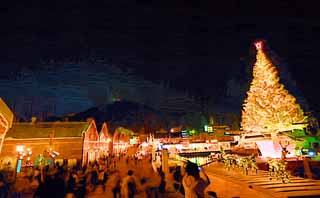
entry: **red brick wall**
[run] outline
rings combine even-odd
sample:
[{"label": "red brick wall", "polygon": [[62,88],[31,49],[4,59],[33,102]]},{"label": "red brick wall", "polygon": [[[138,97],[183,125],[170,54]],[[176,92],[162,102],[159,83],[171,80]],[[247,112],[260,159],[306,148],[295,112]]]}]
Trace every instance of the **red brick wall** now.
[{"label": "red brick wall", "polygon": [[[49,149],[49,138],[46,139],[39,139],[17,140],[11,140],[6,139],[4,142],[1,154],[0,155],[0,160],[4,160],[3,161],[11,159],[14,164],[16,163],[17,156],[16,145],[24,145],[25,150],[30,147],[32,151],[31,160],[34,161],[39,154],[44,154],[47,149]],[[63,159],[75,159],[80,160],[82,159],[83,139],[82,137],[78,137],[74,138],[68,138],[54,139],[52,146],[53,150],[58,152],[61,154],[55,158]]]}]

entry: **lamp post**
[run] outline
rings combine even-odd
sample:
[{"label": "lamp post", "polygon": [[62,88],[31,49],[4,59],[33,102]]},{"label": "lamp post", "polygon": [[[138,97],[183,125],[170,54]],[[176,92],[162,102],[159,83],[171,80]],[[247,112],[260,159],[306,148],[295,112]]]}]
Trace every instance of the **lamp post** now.
[{"label": "lamp post", "polygon": [[17,173],[20,173],[22,164],[23,157],[25,156],[24,149],[24,145],[17,145],[16,147],[17,157],[16,168],[15,175],[17,175]]}]

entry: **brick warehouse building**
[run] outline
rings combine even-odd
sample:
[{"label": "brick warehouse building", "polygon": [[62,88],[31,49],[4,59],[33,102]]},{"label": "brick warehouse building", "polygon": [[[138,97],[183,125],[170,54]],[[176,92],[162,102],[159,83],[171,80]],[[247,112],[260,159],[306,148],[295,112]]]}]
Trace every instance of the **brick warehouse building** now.
[{"label": "brick warehouse building", "polygon": [[[36,122],[34,119],[33,122],[21,122],[13,123],[12,127],[8,131],[4,139],[3,147],[0,156],[0,167],[9,164],[15,165],[18,155],[17,148],[22,145],[23,147],[25,155],[23,161],[23,163],[31,162],[31,166],[41,154],[46,158],[59,161],[61,163],[66,162],[70,165],[74,165],[77,163],[86,164],[90,160],[92,161],[98,158],[97,150],[99,143],[98,135],[95,122],[92,118],[85,122]],[[29,155],[29,151],[32,151],[31,155]]]},{"label": "brick warehouse building", "polygon": [[112,136],[110,136],[106,121],[103,124],[99,135],[95,121],[96,120],[90,118],[85,122],[70,122],[66,121],[62,122],[38,122],[36,118],[32,118],[32,122],[13,122],[14,115],[4,101],[0,97],[0,169],[7,168],[15,168],[19,156],[18,149],[19,148],[24,150],[20,154],[25,154],[22,161],[22,165],[34,165],[41,154],[43,156],[48,160],[57,161],[61,163],[67,163],[70,165],[78,164],[85,165],[90,161],[96,160],[101,156],[109,155],[112,152],[113,142]]},{"label": "brick warehouse building", "polygon": [[105,121],[102,125],[101,130],[99,136],[99,141],[100,151],[99,155],[101,156],[105,156],[111,153],[112,153],[113,150],[112,135],[110,135],[106,122]]}]

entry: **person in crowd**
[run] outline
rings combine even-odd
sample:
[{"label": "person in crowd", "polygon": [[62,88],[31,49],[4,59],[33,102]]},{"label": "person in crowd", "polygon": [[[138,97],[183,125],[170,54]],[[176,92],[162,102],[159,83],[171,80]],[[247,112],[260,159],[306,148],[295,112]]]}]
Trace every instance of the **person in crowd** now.
[{"label": "person in crowd", "polygon": [[111,193],[113,194],[113,198],[120,198],[121,180],[118,170],[115,170],[110,173],[110,176],[106,182],[106,191],[107,193]]},{"label": "person in crowd", "polygon": [[61,173],[55,172],[57,173],[53,173],[46,175],[44,184],[39,186],[41,188],[40,191],[39,195],[40,198],[44,197],[49,198],[60,198],[65,197],[66,192],[66,188],[65,183],[63,177]]},{"label": "person in crowd", "polygon": [[185,194],[185,198],[198,198],[198,197],[195,191],[195,188],[197,184],[197,180],[200,178],[199,171],[197,164],[195,164],[191,162],[188,161],[185,168],[185,174],[182,180],[182,183],[184,188]]},{"label": "person in crowd", "polygon": [[33,175],[32,180],[31,178],[30,188],[34,195],[35,195],[38,188],[41,182],[41,178],[40,174],[38,175]]},{"label": "person in crowd", "polygon": [[167,192],[171,192],[171,193],[176,191],[174,187],[174,173],[175,169],[174,167],[170,167],[169,170],[168,176],[166,177],[165,178],[165,191]]},{"label": "person in crowd", "polygon": [[76,179],[76,175],[75,175],[76,173],[72,171],[70,171],[68,175],[67,173],[66,189],[67,193],[66,191],[67,194],[65,195],[71,198],[75,196]]},{"label": "person in crowd", "polygon": [[85,188],[85,192],[87,193],[92,191],[93,187],[93,185],[91,183],[91,172],[87,171],[89,170],[87,168],[84,174],[86,176],[84,177],[85,181],[84,180]]},{"label": "person in crowd", "polygon": [[175,172],[173,174],[174,184],[173,184],[176,191],[182,193],[180,194],[184,195],[184,189],[182,183],[182,179],[181,166],[176,166]]},{"label": "person in crowd", "polygon": [[23,196],[23,192],[27,190],[28,190],[29,185],[30,183],[25,173],[22,172],[18,174],[14,184],[14,196],[17,198],[22,198]]},{"label": "person in crowd", "polygon": [[162,171],[161,170],[159,174],[161,179],[159,187],[159,192],[163,194],[163,192],[164,194],[166,190],[165,189],[166,186],[165,173]]},{"label": "person in crowd", "polygon": [[159,187],[161,182],[161,178],[159,174],[155,172],[151,165],[148,167],[146,167],[146,168],[143,172],[144,175],[143,176],[146,182],[145,185],[144,183],[146,193],[148,198],[153,198],[160,197],[159,192]]},{"label": "person in crowd", "polygon": [[[201,171],[200,170],[199,174],[200,177],[199,177],[197,185],[195,189],[196,193],[198,197],[199,198],[204,198],[205,196],[205,190],[210,183],[210,180],[208,176],[205,171],[201,168],[200,167]],[[211,193],[213,193],[212,191]]]},{"label": "person in crowd", "polygon": [[186,172],[182,180],[182,183],[184,188],[185,194],[185,198],[204,198],[205,194],[204,196],[205,189],[210,183],[210,181],[208,177],[203,170],[200,177],[200,169],[197,164],[188,161],[186,165],[185,172]]},{"label": "person in crowd", "polygon": [[[41,175],[40,172],[37,176],[33,176],[36,177],[34,178],[38,180],[38,184],[36,189],[35,190],[34,195],[33,193],[33,198],[40,198],[43,193],[44,187],[44,181],[43,183],[41,179]],[[32,188],[32,184],[33,182],[31,182],[31,186]],[[36,184],[33,185],[36,186]],[[35,182],[37,181],[33,181]]]},{"label": "person in crowd", "polygon": [[136,180],[133,175],[133,171],[131,170],[129,170],[126,177],[123,178],[121,184],[121,194],[122,198],[134,198],[134,197],[136,193]]},{"label": "person in crowd", "polygon": [[1,172],[0,175],[0,198],[7,198],[8,196],[8,185],[3,174]]}]

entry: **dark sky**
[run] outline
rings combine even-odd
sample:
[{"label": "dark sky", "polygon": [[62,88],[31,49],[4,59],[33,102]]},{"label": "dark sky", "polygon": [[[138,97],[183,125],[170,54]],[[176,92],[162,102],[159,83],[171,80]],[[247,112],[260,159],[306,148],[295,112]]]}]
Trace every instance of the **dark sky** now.
[{"label": "dark sky", "polygon": [[[264,38],[280,60],[288,65],[288,70],[292,76],[301,92],[314,109],[319,110],[319,89],[317,85],[318,69],[320,60],[318,56],[320,24],[316,18],[311,16],[316,9],[311,5],[306,6],[293,1],[289,4],[282,1],[275,4],[265,2],[263,7],[258,3],[252,4],[235,1],[226,2],[222,7],[214,1],[178,0],[167,1],[143,0],[138,1],[128,0],[110,0],[84,1],[70,0],[49,2],[25,1],[18,5],[10,5],[10,9],[1,10],[3,23],[0,36],[0,61],[3,67],[9,63],[13,63],[12,67],[4,69],[9,75],[13,75],[23,67],[28,67],[34,70],[42,70],[44,60],[71,61],[85,60],[94,57],[102,58],[107,63],[113,64],[124,69],[130,67],[135,69],[138,75],[154,81],[167,80],[180,89],[189,89],[198,96],[209,95],[214,92],[222,94],[227,80],[233,78],[240,78],[244,75],[254,55],[250,50],[253,39]],[[302,16],[295,16],[298,12]]]}]

